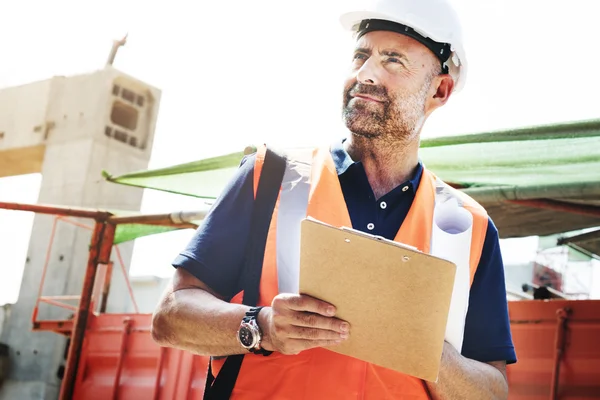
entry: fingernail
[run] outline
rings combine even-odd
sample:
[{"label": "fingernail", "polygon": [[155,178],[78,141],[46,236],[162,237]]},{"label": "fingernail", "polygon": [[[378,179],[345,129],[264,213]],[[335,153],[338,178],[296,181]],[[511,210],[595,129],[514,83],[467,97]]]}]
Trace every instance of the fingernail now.
[{"label": "fingernail", "polygon": [[349,336],[349,334],[347,333],[344,333],[340,334],[340,337],[343,339],[347,339]]},{"label": "fingernail", "polygon": [[329,306],[327,310],[327,313],[332,316],[335,314],[335,308],[333,306]]},{"label": "fingernail", "polygon": [[349,324],[345,323],[342,323],[340,327],[341,331],[346,332],[349,330]]}]

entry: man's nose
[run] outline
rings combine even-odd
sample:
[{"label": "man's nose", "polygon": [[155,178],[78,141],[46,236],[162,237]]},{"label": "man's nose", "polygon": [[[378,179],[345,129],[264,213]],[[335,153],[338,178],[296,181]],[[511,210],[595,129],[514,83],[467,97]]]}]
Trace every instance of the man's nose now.
[{"label": "man's nose", "polygon": [[375,61],[372,58],[368,58],[364,63],[357,72],[356,78],[359,83],[371,85],[375,85],[379,84],[379,72]]}]

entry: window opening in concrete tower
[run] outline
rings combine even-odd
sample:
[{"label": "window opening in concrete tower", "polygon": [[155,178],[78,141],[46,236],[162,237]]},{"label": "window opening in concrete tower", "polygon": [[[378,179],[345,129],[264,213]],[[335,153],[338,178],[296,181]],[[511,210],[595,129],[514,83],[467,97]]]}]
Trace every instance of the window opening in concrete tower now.
[{"label": "window opening in concrete tower", "polygon": [[137,105],[141,107],[145,106],[144,105],[145,100],[143,96],[139,95],[137,95]]},{"label": "window opening in concrete tower", "polygon": [[120,88],[117,84],[113,85],[112,93],[114,96],[118,96],[120,92]]},{"label": "window opening in concrete tower", "polygon": [[128,137],[127,133],[123,132],[124,131],[115,130],[114,134],[114,138],[119,141],[125,143],[127,143]]},{"label": "window opening in concrete tower", "polygon": [[133,91],[123,88],[121,93],[121,97],[126,100],[132,103],[135,103],[136,94]]},{"label": "window opening in concrete tower", "polygon": [[134,131],[137,127],[138,117],[138,113],[137,109],[131,106],[116,100],[113,104],[111,114],[111,119],[112,123],[121,127]]}]

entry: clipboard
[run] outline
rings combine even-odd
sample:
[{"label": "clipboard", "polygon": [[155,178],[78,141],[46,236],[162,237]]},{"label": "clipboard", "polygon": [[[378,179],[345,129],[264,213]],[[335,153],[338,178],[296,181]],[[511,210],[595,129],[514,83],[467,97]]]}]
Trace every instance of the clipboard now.
[{"label": "clipboard", "polygon": [[336,317],[350,322],[350,337],[342,343],[326,349],[429,381],[437,381],[456,269],[453,263],[421,252],[412,247],[348,228],[337,228],[309,217],[301,221],[301,245],[299,286],[300,292],[331,303],[337,307]]}]

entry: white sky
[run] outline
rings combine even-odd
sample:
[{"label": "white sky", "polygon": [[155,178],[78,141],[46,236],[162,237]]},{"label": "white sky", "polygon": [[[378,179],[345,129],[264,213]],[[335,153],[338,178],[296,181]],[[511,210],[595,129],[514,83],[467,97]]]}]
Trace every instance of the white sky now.
[{"label": "white sky", "polygon": [[[121,49],[114,66],[163,90],[163,96],[150,167],[158,167],[240,150],[249,143],[268,142],[284,146],[309,143],[343,134],[339,121],[341,83],[350,60],[351,38],[338,26],[337,17],[342,1],[306,0],[295,2],[265,0],[258,2],[241,1],[69,1],[0,1],[0,56],[0,87],[12,86],[59,75],[72,75],[102,68],[113,40],[129,32],[128,44]],[[484,131],[529,125],[598,118],[598,97],[600,82],[594,77],[600,58],[597,48],[597,18],[600,2],[591,0],[511,0],[455,0],[464,25],[470,70],[466,87],[429,120],[422,135],[426,137]],[[16,299],[32,218],[23,214],[0,212],[0,303]],[[170,275],[170,262],[192,233],[180,232],[138,241],[131,273]],[[0,199],[35,203],[41,177],[33,176],[0,179]],[[193,207],[193,200],[178,200],[166,194],[145,193],[143,211],[169,210],[175,207]],[[530,259],[535,253],[536,239],[504,243],[506,262]]]}]

